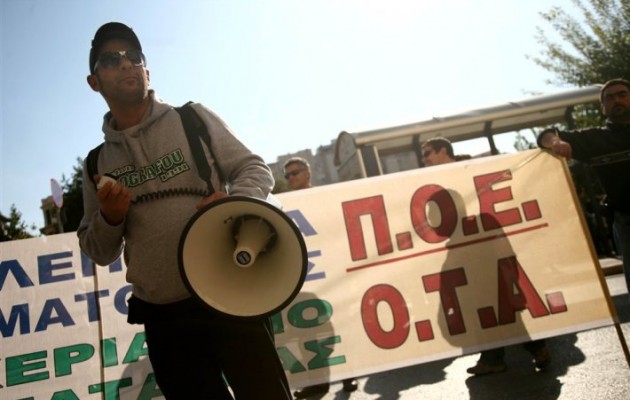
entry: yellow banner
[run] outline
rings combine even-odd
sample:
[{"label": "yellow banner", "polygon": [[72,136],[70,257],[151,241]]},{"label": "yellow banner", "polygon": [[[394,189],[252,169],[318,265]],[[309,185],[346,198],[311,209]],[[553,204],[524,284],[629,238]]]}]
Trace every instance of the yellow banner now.
[{"label": "yellow banner", "polygon": [[293,217],[305,236],[311,268],[300,296],[276,318],[280,352],[294,382],[300,380],[300,385],[361,375],[474,352],[489,348],[583,330],[613,323],[601,280],[601,275],[581,217],[565,162],[538,149],[517,154],[461,162],[283,194],[279,196],[288,214]]}]

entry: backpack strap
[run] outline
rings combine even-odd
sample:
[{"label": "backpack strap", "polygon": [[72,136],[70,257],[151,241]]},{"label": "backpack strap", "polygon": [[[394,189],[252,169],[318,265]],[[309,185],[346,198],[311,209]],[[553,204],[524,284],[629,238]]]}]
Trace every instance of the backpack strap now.
[{"label": "backpack strap", "polygon": [[[206,183],[210,194],[215,192],[211,182],[211,168],[204,153],[202,144],[205,144],[213,159],[217,161],[212,149],[210,136],[207,127],[192,106],[192,102],[188,102],[182,106],[174,108],[180,115],[189,146],[197,167],[200,176]],[[217,172],[222,182],[225,182],[223,174],[217,162]]]},{"label": "backpack strap", "polygon": [[[201,144],[205,144],[214,160],[217,161],[212,149],[210,136],[207,127],[190,104],[194,103],[191,101],[175,109],[180,116],[187,139],[198,170],[201,178],[206,182],[210,194],[215,192],[211,182],[211,168],[205,155]],[[89,178],[95,187],[94,175],[98,175],[98,158],[104,142],[88,152],[85,164]],[[217,172],[222,182],[225,182],[224,176],[217,162]]]},{"label": "backpack strap", "polygon": [[87,156],[85,166],[86,166],[88,175],[90,180],[96,188],[96,183],[94,180],[94,176],[98,174],[98,158],[101,150],[104,143],[102,143],[90,151]]}]

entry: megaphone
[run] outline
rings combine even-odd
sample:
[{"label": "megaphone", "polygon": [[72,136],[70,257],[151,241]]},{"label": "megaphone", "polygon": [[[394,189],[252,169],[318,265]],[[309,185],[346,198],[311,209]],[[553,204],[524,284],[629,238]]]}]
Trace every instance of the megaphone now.
[{"label": "megaphone", "polygon": [[226,316],[248,318],[269,316],[278,312],[288,305],[298,294],[305,280],[308,260],[306,246],[301,233],[293,221],[279,208],[260,199],[241,196],[231,196],[212,202],[197,212],[188,222],[181,236],[178,251],[180,273],[188,289],[203,305]]}]

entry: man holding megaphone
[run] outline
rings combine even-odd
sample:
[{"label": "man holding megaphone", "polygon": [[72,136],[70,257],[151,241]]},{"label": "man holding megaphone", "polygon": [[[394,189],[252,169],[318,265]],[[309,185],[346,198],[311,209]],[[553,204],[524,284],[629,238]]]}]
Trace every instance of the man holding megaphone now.
[{"label": "man holding megaphone", "polygon": [[[209,135],[193,145],[179,111],[159,99],[149,87],[149,73],[140,42],[133,30],[124,24],[113,22],[101,26],[95,34],[90,51],[88,85],[101,94],[109,108],[103,123],[105,139],[95,159],[98,174],[91,175],[86,161],[83,178],[84,216],[78,230],[81,249],[99,265],[108,265],[124,253],[128,280],[134,288],[129,303],[128,322],[144,324],[149,355],[158,385],[166,399],[233,399],[230,388],[237,400],[263,399],[282,400],[291,398],[287,380],[276,350],[268,317],[232,318],[205,308],[191,296],[178,267],[178,248],[185,226],[201,207],[224,200],[226,184],[231,195],[265,199],[274,185],[270,170],[259,156],[253,153],[235,137],[221,119],[209,109],[198,103],[188,106],[207,129]],[[204,158],[205,168],[200,168],[199,156]]]}]

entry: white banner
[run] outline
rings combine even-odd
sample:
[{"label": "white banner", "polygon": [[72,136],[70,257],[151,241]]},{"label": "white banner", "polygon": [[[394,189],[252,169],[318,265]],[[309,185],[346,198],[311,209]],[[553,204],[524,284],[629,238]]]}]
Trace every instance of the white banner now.
[{"label": "white banner", "polygon": [[[273,317],[278,349],[292,387],[353,377],[478,351],[490,348],[613,324],[599,266],[581,218],[565,162],[536,149],[518,154],[478,159],[277,195],[286,213],[296,222],[306,241],[309,255],[309,272],[301,293],[283,312]],[[124,278],[124,265],[120,262],[95,270],[91,261],[80,252],[75,233],[0,243],[0,359],[0,399],[149,399],[161,397],[151,371],[141,326],[126,324],[126,302],[130,289]]]}]

